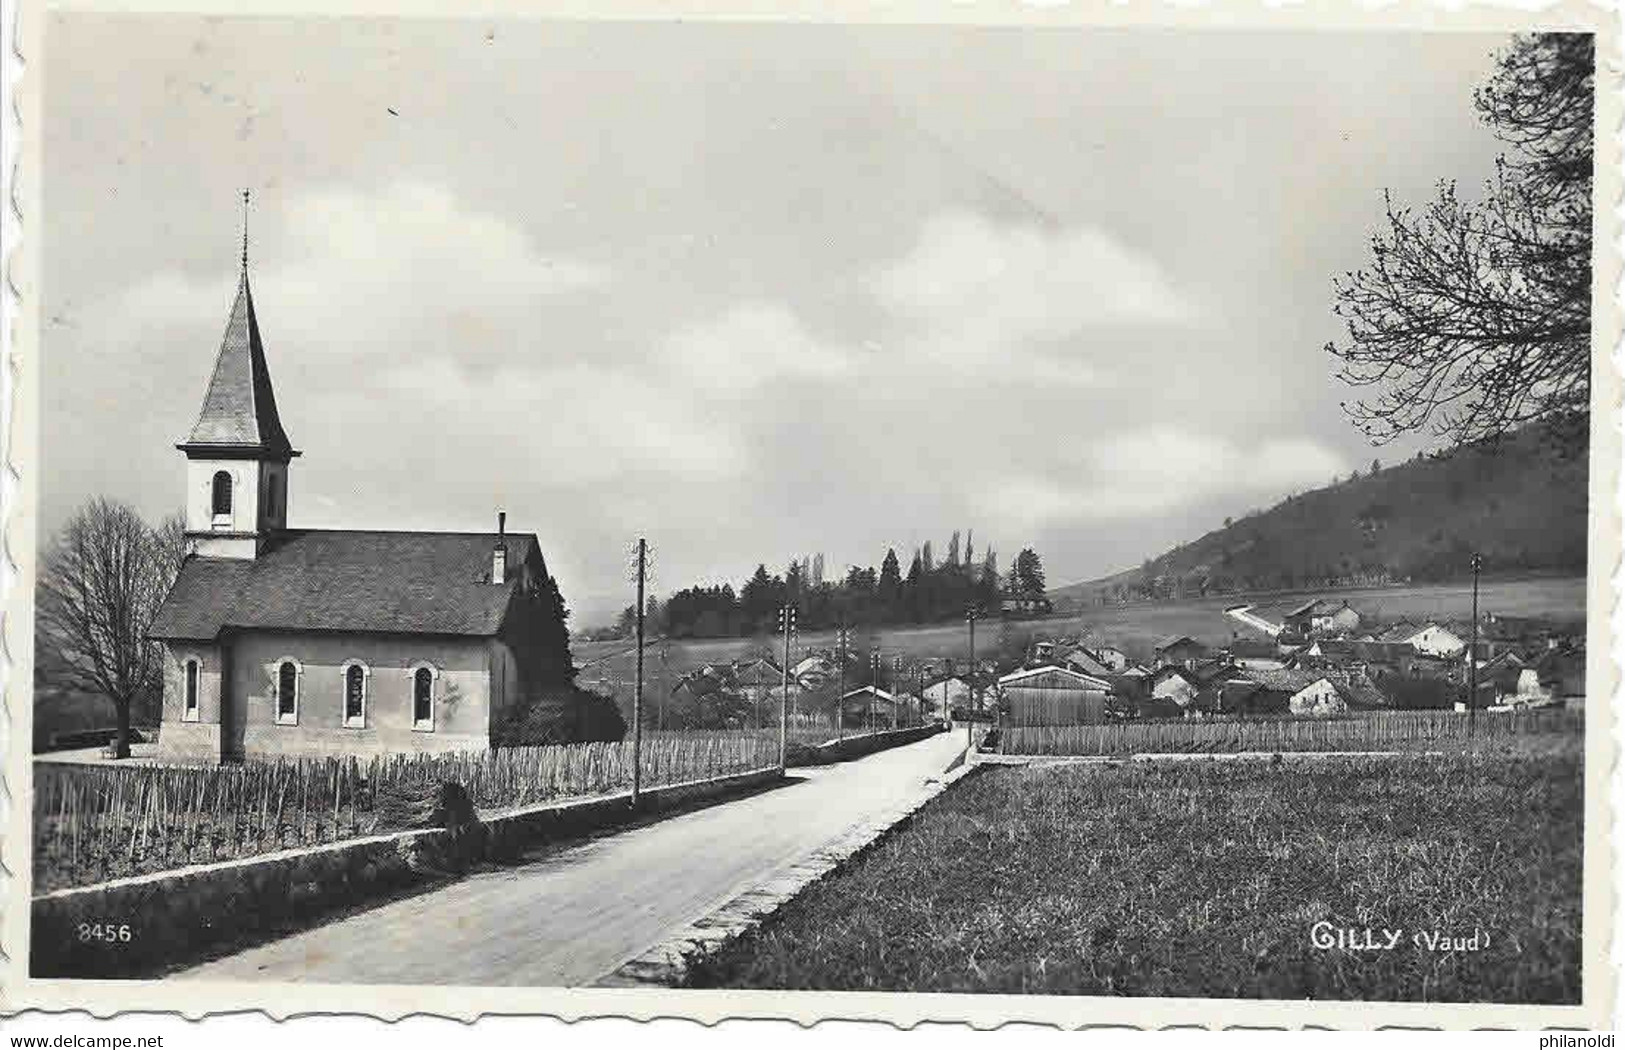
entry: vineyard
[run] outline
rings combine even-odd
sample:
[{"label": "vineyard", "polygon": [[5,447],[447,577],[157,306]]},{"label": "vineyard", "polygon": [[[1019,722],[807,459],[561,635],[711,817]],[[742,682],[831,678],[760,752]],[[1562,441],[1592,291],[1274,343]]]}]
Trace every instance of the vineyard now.
[{"label": "vineyard", "polygon": [[[36,892],[395,830],[381,814],[378,801],[394,790],[444,782],[460,783],[478,808],[486,811],[629,790],[633,781],[631,741],[520,748],[444,755],[388,755],[369,759],[333,758],[201,768],[37,764],[34,768],[34,888]],[[778,737],[760,732],[654,733],[644,740],[641,755],[642,784],[654,787],[772,768],[778,761]]]},{"label": "vineyard", "polygon": [[1233,753],[1237,752],[1414,750],[1434,747],[1538,742],[1575,745],[1583,738],[1584,710],[1547,709],[1526,711],[1478,712],[1470,723],[1466,714],[1450,711],[1375,712],[1336,718],[1244,718],[1158,722],[1005,727],[999,749],[1002,753],[1028,755],[1115,756],[1149,753]]}]

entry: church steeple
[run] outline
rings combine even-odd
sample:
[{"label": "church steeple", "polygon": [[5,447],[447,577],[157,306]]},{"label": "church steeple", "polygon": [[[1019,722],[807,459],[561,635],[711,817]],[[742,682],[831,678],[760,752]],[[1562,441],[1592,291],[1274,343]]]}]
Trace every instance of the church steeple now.
[{"label": "church steeple", "polygon": [[187,440],[179,446],[184,451],[207,451],[227,446],[237,450],[255,450],[273,457],[290,458],[299,454],[292,449],[278,414],[249,283],[247,216],[248,193],[245,189],[240,282],[200,412]]},{"label": "church steeple", "polygon": [[237,292],[198,416],[186,440],[176,445],[188,458],[187,531],[200,555],[253,558],[278,529],[285,527],[286,476],[289,463],[296,455],[279,418],[247,273],[246,191],[241,275]]},{"label": "church steeple", "polygon": [[205,451],[226,446],[242,450],[257,450],[271,456],[291,458],[295,453],[280,421],[255,310],[246,268],[241,275],[237,292],[198,418],[181,449],[190,452],[194,446]]}]

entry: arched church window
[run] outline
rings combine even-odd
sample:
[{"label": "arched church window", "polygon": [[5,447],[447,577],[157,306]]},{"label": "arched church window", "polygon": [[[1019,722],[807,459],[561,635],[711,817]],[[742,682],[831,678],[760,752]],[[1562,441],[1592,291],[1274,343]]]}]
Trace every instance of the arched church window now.
[{"label": "arched church window", "polygon": [[434,726],[434,683],[435,675],[432,668],[422,665],[413,674],[413,728],[423,730],[432,730]]},{"label": "arched church window", "polygon": [[198,721],[200,708],[199,703],[200,662],[195,658],[188,658],[184,666],[183,709],[183,721]]},{"label": "arched church window", "polygon": [[284,659],[278,664],[276,683],[276,722],[280,724],[297,724],[300,669],[298,664],[291,659]]},{"label": "arched church window", "polygon": [[352,661],[345,666],[343,677],[343,726],[353,728],[363,728],[365,724],[366,693],[368,672],[364,664]]},{"label": "arched church window", "polygon": [[212,513],[215,526],[229,525],[232,514],[233,485],[231,476],[227,471],[221,470],[214,475],[212,485]]}]

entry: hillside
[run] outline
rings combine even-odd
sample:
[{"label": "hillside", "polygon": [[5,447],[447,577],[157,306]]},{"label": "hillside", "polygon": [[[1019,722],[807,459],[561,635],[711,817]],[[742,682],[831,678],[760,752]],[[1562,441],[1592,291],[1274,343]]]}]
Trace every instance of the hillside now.
[{"label": "hillside", "polygon": [[1087,603],[1113,597],[1193,595],[1291,588],[1460,579],[1469,573],[1470,551],[1480,550],[1485,574],[1551,573],[1584,574],[1587,528],[1587,467],[1583,458],[1563,458],[1533,429],[1514,435],[1495,450],[1468,446],[1425,456],[1285,499],[1267,510],[1246,516],[1117,575],[1059,588],[1056,598]]}]

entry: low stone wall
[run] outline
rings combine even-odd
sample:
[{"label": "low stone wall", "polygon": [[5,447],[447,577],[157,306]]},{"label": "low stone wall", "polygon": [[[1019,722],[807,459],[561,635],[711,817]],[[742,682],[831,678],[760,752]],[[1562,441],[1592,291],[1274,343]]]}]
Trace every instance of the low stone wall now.
[{"label": "low stone wall", "polygon": [[117,978],[152,977],[222,949],[303,928],[330,913],[417,885],[455,876],[472,861],[510,859],[537,845],[770,786],[782,780],[782,770],[768,770],[645,790],[635,808],[628,793],[522,808],[486,816],[479,835],[456,840],[444,829],[404,831],[54,891],[33,897],[30,972],[35,977]]},{"label": "low stone wall", "polygon": [[790,766],[814,766],[846,761],[883,750],[916,742],[943,731],[946,727],[938,723],[930,725],[854,736],[811,746],[804,745],[792,747],[788,756]]}]

